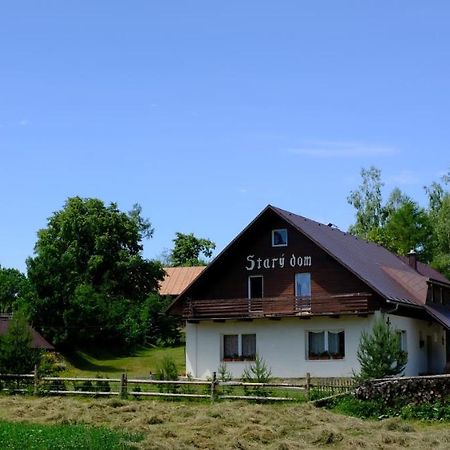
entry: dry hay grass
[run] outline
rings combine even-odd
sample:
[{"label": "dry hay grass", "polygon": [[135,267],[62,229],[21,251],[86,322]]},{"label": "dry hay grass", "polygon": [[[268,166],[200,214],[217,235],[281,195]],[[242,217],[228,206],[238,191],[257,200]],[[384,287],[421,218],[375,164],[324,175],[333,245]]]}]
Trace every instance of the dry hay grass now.
[{"label": "dry hay grass", "polygon": [[211,405],[203,403],[152,401],[126,401],[114,399],[37,398],[0,397],[0,419],[46,423],[104,425],[120,431],[139,432],[146,437],[136,448],[155,449],[237,449],[248,450],[264,448],[277,450],[306,449],[330,447],[338,449],[396,449],[400,448],[419,449],[450,449],[450,427],[443,425],[433,425],[413,424],[397,419],[381,421],[367,421],[335,414],[307,404],[289,405],[266,405],[224,402]]}]

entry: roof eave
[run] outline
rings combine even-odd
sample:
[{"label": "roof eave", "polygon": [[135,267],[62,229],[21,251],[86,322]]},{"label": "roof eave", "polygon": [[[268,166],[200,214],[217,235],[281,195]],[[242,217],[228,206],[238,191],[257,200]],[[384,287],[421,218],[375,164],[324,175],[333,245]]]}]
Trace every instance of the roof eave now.
[{"label": "roof eave", "polygon": [[252,227],[254,223],[268,211],[270,210],[274,212],[280,216],[280,215],[273,206],[269,204],[227,245],[206,267],[192,282],[192,283],[183,290],[173,301],[166,310],[166,312],[170,313],[172,308],[176,305],[195,284],[207,273],[210,269],[233,245],[236,242],[246,233],[248,229]]}]

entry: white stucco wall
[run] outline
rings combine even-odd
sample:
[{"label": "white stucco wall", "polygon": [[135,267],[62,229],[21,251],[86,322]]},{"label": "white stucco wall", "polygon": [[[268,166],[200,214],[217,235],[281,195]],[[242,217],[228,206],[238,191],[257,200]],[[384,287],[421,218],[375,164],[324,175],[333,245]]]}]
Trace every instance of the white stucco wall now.
[{"label": "white stucco wall", "polygon": [[[419,320],[398,316],[390,315],[389,317],[393,326],[401,330],[405,330],[408,356],[408,363],[405,370],[405,375],[413,376],[423,373],[442,373],[446,362],[445,330],[441,326],[434,322]],[[428,358],[427,350],[429,344],[432,352]],[[421,339],[423,343],[422,348],[420,344]]]},{"label": "white stucco wall", "polygon": [[[304,377],[308,371],[313,377],[351,376],[354,370],[358,371],[359,365],[356,354],[362,330],[371,330],[375,315],[365,318],[349,316],[337,319],[328,317],[315,317],[309,320],[301,320],[297,318],[284,318],[278,321],[263,319],[249,322],[235,321],[218,322],[204,321],[196,324],[188,323],[186,329],[186,371],[196,378],[207,378],[221,365],[221,355],[222,335],[227,334],[256,334],[257,353],[262,356],[271,368],[273,375],[279,377]],[[391,323],[398,328],[406,331],[406,343],[409,356],[408,363],[405,371],[405,375],[415,375],[429,371],[427,365],[431,363],[433,372],[441,372],[445,364],[445,333],[439,325],[420,320],[390,315]],[[306,356],[306,341],[307,331],[336,330],[345,330],[345,358],[341,360],[308,360]],[[227,367],[234,377],[240,377],[244,368],[251,363],[248,362],[227,362]],[[433,358],[427,359],[427,346],[432,346]],[[420,335],[425,343],[421,349],[419,345]]]}]

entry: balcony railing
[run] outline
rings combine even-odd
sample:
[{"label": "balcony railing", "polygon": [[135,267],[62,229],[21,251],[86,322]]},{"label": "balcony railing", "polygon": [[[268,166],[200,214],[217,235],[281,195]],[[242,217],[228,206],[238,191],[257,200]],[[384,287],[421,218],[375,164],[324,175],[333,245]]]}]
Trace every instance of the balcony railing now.
[{"label": "balcony railing", "polygon": [[312,297],[294,297],[246,298],[186,300],[183,315],[184,319],[211,319],[248,318],[299,316],[326,315],[355,314],[365,314],[369,312],[369,293],[352,293],[346,294]]}]

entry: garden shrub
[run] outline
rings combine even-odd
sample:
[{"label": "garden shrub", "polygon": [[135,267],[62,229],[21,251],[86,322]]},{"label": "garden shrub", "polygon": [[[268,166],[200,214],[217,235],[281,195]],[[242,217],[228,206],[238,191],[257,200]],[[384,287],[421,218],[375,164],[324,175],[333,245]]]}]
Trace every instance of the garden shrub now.
[{"label": "garden shrub", "polygon": [[450,421],[450,403],[444,402],[437,402],[435,403],[409,404],[401,408],[400,414],[402,418],[407,419],[411,419],[429,421]]},{"label": "garden shrub", "polygon": [[[244,382],[253,383],[269,383],[272,377],[272,373],[270,368],[262,357],[256,355],[255,361],[250,365],[244,369],[241,380]],[[245,386],[244,389],[246,395],[253,395],[260,396],[264,397],[270,395],[270,391],[265,387],[255,386],[253,387]]]},{"label": "garden shrub", "polygon": [[400,417],[403,419],[412,420],[435,421],[450,421],[450,405],[447,401],[416,404],[413,403],[405,404],[399,399],[395,404],[388,404],[381,399],[364,400],[358,399],[350,395],[349,396],[338,398],[328,402],[327,406],[337,412],[366,419],[369,418],[378,419],[382,419],[390,417]]},{"label": "garden shrub", "polygon": [[[110,381],[99,379],[95,381],[95,391],[98,392],[111,392],[111,388],[109,382]],[[100,378],[99,376],[96,377]]]},{"label": "garden shrub", "polygon": [[133,389],[133,390],[135,393],[133,394],[134,398],[138,400],[141,399],[141,395],[140,397],[139,393],[142,392],[142,389],[140,385],[136,385]]},{"label": "garden shrub", "polygon": [[394,408],[388,406],[381,400],[360,400],[352,396],[344,396],[346,397],[337,398],[329,405],[336,411],[348,415],[355,416],[361,418],[377,418],[390,417],[399,415],[399,411]]},{"label": "garden shrub", "polygon": [[[178,371],[174,360],[171,356],[165,355],[162,359],[159,365],[155,376],[157,380],[174,381],[179,379],[178,375]],[[177,385],[166,384],[168,385],[159,385],[160,392],[164,392],[175,393],[179,390]]]},{"label": "garden shrub", "polygon": [[382,378],[399,374],[404,371],[408,358],[407,352],[401,349],[399,331],[393,327],[382,317],[377,318],[370,334],[363,330],[357,352],[357,357],[360,364],[360,372],[354,377],[364,380],[375,378]]},{"label": "garden shrub", "polygon": [[94,391],[94,387],[91,381],[87,380],[86,381],[78,382],[74,382],[74,390],[79,391],[86,392],[90,392]]},{"label": "garden shrub", "polygon": [[[218,368],[217,371],[217,380],[220,382],[224,383],[228,382],[232,380],[232,375],[227,366],[226,363],[221,363]],[[224,395],[229,395],[231,392],[233,388],[230,386],[221,386],[221,393]]]}]

